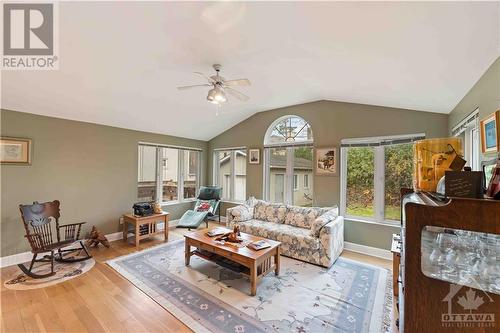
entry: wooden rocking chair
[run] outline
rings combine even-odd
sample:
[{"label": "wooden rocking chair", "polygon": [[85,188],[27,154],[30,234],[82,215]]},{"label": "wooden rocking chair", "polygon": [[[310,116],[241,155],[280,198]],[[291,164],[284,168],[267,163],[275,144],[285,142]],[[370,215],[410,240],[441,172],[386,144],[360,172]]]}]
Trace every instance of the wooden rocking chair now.
[{"label": "wooden rocking chair", "polygon": [[[79,238],[82,225],[87,222],[82,222],[63,225],[59,225],[60,209],[59,210],[60,202],[57,200],[51,202],[41,203],[35,202],[30,205],[19,205],[21,215],[26,232],[25,236],[29,241],[33,255],[34,256],[28,269],[22,263],[17,266],[27,275],[33,278],[44,278],[55,274],[54,267],[54,260],[61,262],[76,262],[86,260],[91,257],[82,241]],[[36,274],[32,272],[33,268],[35,262],[51,262],[51,272],[46,274]],[[76,258],[64,258],[65,253],[83,250],[87,256]],[[62,249],[78,241],[80,246],[76,248]],[[42,259],[37,259],[38,254],[50,252],[50,255],[45,255]],[[56,234],[57,240],[53,242],[53,233]],[[64,238],[61,240],[61,232]]]}]

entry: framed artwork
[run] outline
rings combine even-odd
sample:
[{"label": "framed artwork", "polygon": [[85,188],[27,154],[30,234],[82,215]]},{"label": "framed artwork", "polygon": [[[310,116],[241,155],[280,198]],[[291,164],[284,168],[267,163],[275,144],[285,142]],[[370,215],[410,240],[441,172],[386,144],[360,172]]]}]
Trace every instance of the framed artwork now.
[{"label": "framed artwork", "polygon": [[499,151],[500,131],[500,109],[486,118],[480,121],[481,141],[481,148],[483,154],[496,152]]},{"label": "framed artwork", "polygon": [[0,164],[27,165],[31,165],[31,140],[29,139],[6,137],[0,137]]},{"label": "framed artwork", "polygon": [[249,163],[252,164],[260,164],[260,149],[249,149]]},{"label": "framed artwork", "polygon": [[316,151],[316,167],[315,167],[317,175],[325,175],[336,176],[337,172],[338,156],[336,146],[331,148],[317,148]]}]

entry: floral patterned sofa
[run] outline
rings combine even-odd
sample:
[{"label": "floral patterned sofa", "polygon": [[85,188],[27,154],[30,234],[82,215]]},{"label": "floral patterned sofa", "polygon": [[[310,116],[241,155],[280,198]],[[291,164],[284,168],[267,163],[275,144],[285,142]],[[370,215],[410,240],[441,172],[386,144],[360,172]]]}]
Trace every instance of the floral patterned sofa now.
[{"label": "floral patterned sofa", "polygon": [[228,225],[232,228],[237,224],[242,232],[282,242],[281,251],[283,255],[326,267],[330,267],[342,252],[344,244],[344,226],[343,217],[338,215],[338,207],[323,208],[313,207],[301,207],[272,203],[252,198],[242,205],[227,209],[226,215]]}]

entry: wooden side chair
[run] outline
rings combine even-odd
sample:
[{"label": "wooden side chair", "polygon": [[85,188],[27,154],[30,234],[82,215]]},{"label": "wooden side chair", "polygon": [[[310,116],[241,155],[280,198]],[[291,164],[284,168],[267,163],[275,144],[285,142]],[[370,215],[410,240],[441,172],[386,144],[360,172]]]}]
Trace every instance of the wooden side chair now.
[{"label": "wooden side chair", "polygon": [[[79,238],[81,230],[81,226],[87,222],[81,222],[62,225],[59,224],[60,212],[60,203],[57,199],[56,201],[41,203],[35,202],[30,205],[19,205],[22,219],[26,233],[25,237],[28,239],[33,254],[33,258],[28,269],[22,264],[18,265],[25,274],[33,278],[42,278],[54,275],[54,260],[61,262],[74,262],[86,260],[91,257],[84,244]],[[46,274],[36,274],[32,272],[33,268],[35,262],[51,262],[51,272]],[[69,252],[75,251],[84,251],[85,256],[76,258],[75,257],[67,258],[63,257]],[[80,246],[67,249],[62,249],[78,241]],[[50,255],[44,255],[42,259],[37,259],[38,254],[50,252]],[[56,235],[54,240],[54,234]]]}]

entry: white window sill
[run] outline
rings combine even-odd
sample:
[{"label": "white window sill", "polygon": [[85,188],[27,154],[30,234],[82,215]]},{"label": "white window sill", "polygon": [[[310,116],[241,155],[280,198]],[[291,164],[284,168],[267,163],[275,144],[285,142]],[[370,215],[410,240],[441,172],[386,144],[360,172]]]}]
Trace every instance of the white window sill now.
[{"label": "white window sill", "polygon": [[345,215],[343,219],[355,222],[368,223],[366,224],[381,225],[386,226],[395,227],[399,228],[401,225],[399,221],[392,221],[388,220],[380,221],[365,219],[361,217],[357,217],[349,216]]},{"label": "white window sill", "polygon": [[185,199],[181,201],[179,200],[177,200],[162,202],[159,204],[162,206],[176,205],[179,204],[195,202],[196,200],[196,198],[188,198],[190,199]]}]

